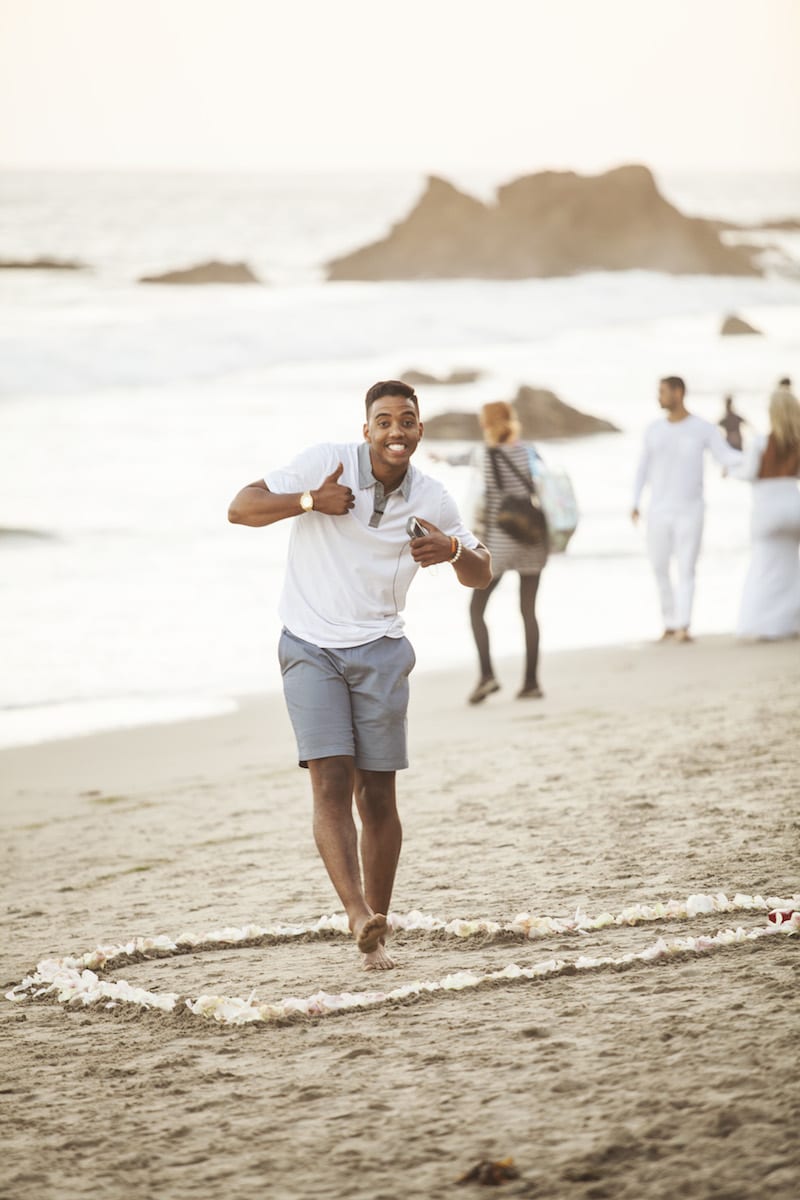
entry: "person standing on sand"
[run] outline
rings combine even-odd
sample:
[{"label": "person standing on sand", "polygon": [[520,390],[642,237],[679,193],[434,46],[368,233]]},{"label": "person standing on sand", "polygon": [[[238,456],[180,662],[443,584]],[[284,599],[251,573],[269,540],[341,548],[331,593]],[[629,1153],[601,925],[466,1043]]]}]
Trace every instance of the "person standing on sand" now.
[{"label": "person standing on sand", "polygon": [[753,497],[751,525],[752,554],[741,603],[737,632],[740,637],[773,640],[800,636],[800,491],[797,486],[800,473],[800,403],[787,387],[778,387],[769,400],[770,434],[756,438],[739,466],[730,473],[733,477],[751,481]]},{"label": "person standing on sand", "polygon": [[733,397],[729,395],[724,399],[725,409],[722,419],[718,423],[725,435],[728,445],[737,450],[741,451],[743,447],[741,428],[747,422],[733,410]]},{"label": "person standing on sand", "polygon": [[541,573],[549,559],[546,521],[542,519],[542,539],[535,544],[520,542],[498,524],[498,514],[503,496],[510,494],[528,500],[536,489],[531,473],[531,449],[520,442],[520,423],[513,406],[505,400],[484,404],[478,417],[485,444],[479,455],[471,453],[444,456],[431,454],[432,461],[445,461],[452,465],[475,465],[480,473],[482,521],[487,546],[491,554],[493,579],[488,588],[473,593],[470,605],[470,621],[478,655],[480,676],[477,684],[468,697],[468,704],[477,705],[501,689],[495,675],[490,650],[490,639],[485,617],[488,601],[506,572],[515,570],[520,576],[519,600],[525,639],[525,667],[522,685],[517,695],[517,699],[540,699],[544,697],[539,682],[539,654],[540,632],[536,611],[536,605]]},{"label": "person standing on sand", "polygon": [[[300,766],[309,768],[314,805],[313,828],[317,848],[344,908],[366,969],[388,969],[395,965],[385,948],[388,912],[403,835],[396,805],[396,771],[407,767],[406,721],[409,675],[416,661],[412,647],[403,634],[402,612],[408,588],[418,568],[449,562],[462,586],[486,589],[492,578],[489,552],[463,524],[453,499],[439,482],[416,469],[409,463],[424,433],[414,388],[401,381],[379,381],[368,390],[362,443],[316,445],[299,454],[290,464],[241,489],[229,506],[229,521],[259,528],[291,517],[293,524],[280,611],[284,626],[278,647],[286,700],[297,742]],[[362,823],[360,869],[357,832],[352,813],[353,797]],[[425,536],[410,536],[407,526],[415,517]]]},{"label": "person standing on sand", "polygon": [[[647,534],[648,551],[658,587],[664,624],[662,640],[691,641],[690,629],[696,566],[701,546],[704,520],[704,457],[707,449],[725,469],[734,468],[743,455],[726,443],[719,428],[689,413],[685,406],[685,383],[679,376],[668,376],[659,381],[658,403],[666,413],[666,420],[656,420],[647,428],[635,482],[631,517],[635,525],[639,521],[641,499],[645,485],[651,486]],[[674,590],[670,570],[673,557],[677,566],[678,587]]]}]

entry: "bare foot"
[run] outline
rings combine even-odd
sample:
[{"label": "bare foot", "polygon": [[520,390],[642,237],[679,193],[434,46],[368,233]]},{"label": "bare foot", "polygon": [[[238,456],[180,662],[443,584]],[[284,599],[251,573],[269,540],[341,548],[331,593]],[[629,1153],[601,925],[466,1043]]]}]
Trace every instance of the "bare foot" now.
[{"label": "bare foot", "polygon": [[358,948],[362,953],[367,954],[374,952],[385,938],[388,931],[388,924],[385,916],[381,914],[374,914],[355,926],[353,931],[356,937]]},{"label": "bare foot", "polygon": [[375,951],[363,954],[363,964],[364,970],[388,970],[394,968],[396,965],[395,961],[391,958],[382,944],[379,944]]},{"label": "bare foot", "polygon": [[688,629],[678,629],[675,634],[675,641],[679,643],[692,643],[694,640]]},{"label": "bare foot", "polygon": [[358,947],[363,956],[363,965],[365,970],[385,970],[393,968],[395,964],[394,960],[386,953],[384,942],[389,931],[386,917],[382,914],[374,914],[354,929]]}]

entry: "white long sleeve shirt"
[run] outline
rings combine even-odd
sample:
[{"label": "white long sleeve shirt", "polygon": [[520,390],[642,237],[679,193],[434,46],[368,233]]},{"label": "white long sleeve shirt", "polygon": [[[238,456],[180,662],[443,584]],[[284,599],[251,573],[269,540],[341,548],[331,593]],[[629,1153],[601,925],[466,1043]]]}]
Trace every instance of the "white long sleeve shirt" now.
[{"label": "white long sleeve shirt", "polygon": [[728,445],[719,428],[696,416],[690,415],[680,421],[672,422],[666,419],[655,420],[645,431],[643,449],[635,480],[633,508],[638,510],[645,485],[650,485],[650,512],[673,512],[702,504],[704,496],[704,455],[708,450],[719,464],[728,469],[735,468],[741,460],[742,454]]},{"label": "white long sleeve shirt", "polygon": [[757,481],[762,459],[767,443],[767,436],[759,434],[752,438],[743,452],[739,463],[730,470],[730,477],[736,479],[751,482]]}]

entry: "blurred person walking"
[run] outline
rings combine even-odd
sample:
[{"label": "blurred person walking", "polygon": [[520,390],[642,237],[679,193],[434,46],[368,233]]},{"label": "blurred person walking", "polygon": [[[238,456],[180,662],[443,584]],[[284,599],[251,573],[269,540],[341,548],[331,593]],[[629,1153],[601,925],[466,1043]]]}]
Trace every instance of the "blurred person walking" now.
[{"label": "blurred person walking", "polygon": [[493,578],[487,589],[473,592],[470,604],[470,618],[479,660],[480,679],[468,698],[469,704],[478,704],[500,689],[491,658],[489,633],[485,618],[488,601],[507,571],[516,571],[520,578],[519,599],[525,637],[525,671],[518,699],[543,698],[538,675],[540,634],[536,606],[540,577],[548,557],[547,524],[538,502],[530,467],[529,449],[519,439],[520,425],[512,405],[503,400],[483,405],[480,416],[485,445],[480,466],[483,488],[481,538],[491,553]]},{"label": "blurred person walking", "polygon": [[[695,572],[702,541],[704,518],[704,460],[707,449],[724,469],[731,470],[741,461],[741,452],[728,445],[719,428],[688,412],[685,406],[686,383],[679,376],[668,376],[659,382],[658,401],[667,419],[658,419],[647,428],[635,482],[631,517],[635,525],[639,520],[642,495],[646,484],[651,488],[647,527],[648,552],[657,582],[664,625],[662,640],[691,641],[690,627],[695,585]],[[670,567],[674,558],[677,569],[677,587],[673,586]]]},{"label": "blurred person walking", "polygon": [[739,465],[730,472],[733,477],[752,481],[751,560],[743,591],[737,630],[739,636],[758,639],[782,639],[800,634],[800,490],[797,483],[800,470],[800,403],[788,387],[779,386],[771,396],[769,407],[770,434],[756,438]]},{"label": "blurred person walking", "polygon": [[746,422],[733,408],[733,397],[729,395],[724,399],[725,409],[723,416],[718,423],[725,435],[728,445],[740,452],[743,448],[743,443],[741,429]]}]

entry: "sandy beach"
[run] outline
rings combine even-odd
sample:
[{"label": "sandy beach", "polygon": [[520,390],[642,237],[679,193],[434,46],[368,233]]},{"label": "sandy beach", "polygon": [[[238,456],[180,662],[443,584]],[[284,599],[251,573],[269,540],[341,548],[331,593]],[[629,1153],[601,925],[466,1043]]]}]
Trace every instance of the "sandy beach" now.
[{"label": "sandy beach", "polygon": [[[380,1200],[472,1194],[479,1185],[456,1188],[453,1181],[479,1159],[512,1156],[521,1176],[498,1190],[509,1197],[788,1199],[798,1195],[797,936],[778,934],[717,952],[457,991],[330,1016],[229,1028],[206,1018],[119,1005],[112,1010],[39,1002],[1,1003],[6,1124],[0,1194],[18,1200],[76,1197],[244,1200],[256,1196]],[[414,676],[411,715],[412,766],[400,779],[405,841],[394,901],[396,912],[510,921],[519,913],[563,917],[718,892],[788,897],[797,892],[799,644],[745,645],[715,637],[687,647],[652,645],[550,655],[544,662],[544,702],[515,702],[518,664],[504,664],[502,693],[477,709],[464,704],[473,671]],[[148,935],[314,920],[337,907],[311,838],[308,777],[295,767],[291,731],[280,697],[264,697],[227,717],[99,735],[2,752],[4,992],[44,960]],[[156,991],[279,999],[368,989],[583,955],[618,957],[665,939],[766,925],[764,913],[740,911],[532,940],[397,933],[393,943],[400,964],[389,982],[366,975],[344,936],[219,949],[135,962],[108,975]]]}]

